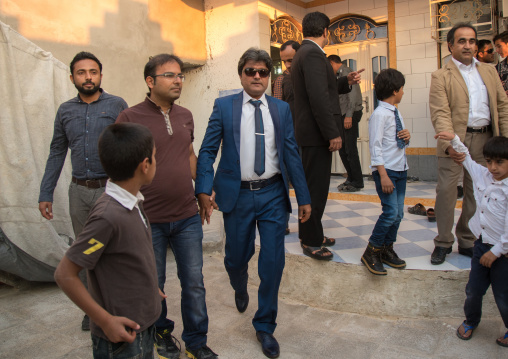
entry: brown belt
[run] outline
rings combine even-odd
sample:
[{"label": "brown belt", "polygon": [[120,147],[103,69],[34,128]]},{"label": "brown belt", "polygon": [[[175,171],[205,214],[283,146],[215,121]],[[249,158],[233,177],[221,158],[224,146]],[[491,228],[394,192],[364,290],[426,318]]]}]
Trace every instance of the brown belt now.
[{"label": "brown belt", "polygon": [[107,177],[98,179],[94,179],[84,180],[78,179],[73,176],[72,178],[72,182],[78,185],[93,189],[97,189],[103,187],[105,187],[108,179]]}]

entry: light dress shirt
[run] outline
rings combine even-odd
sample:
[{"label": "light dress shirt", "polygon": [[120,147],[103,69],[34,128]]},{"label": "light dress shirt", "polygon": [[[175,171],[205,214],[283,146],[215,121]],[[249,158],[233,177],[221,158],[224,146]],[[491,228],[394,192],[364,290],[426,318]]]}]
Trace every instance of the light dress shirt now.
[{"label": "light dress shirt", "polygon": [[467,147],[461,143],[457,134],[451,142],[452,147],[457,151],[466,154],[466,157],[462,164],[467,169],[473,181],[474,195],[476,202],[476,212],[469,222],[469,227],[477,239],[481,234],[483,242],[493,245],[491,251],[497,258],[508,253],[508,178],[501,181],[495,180],[490,172],[486,168],[472,160]]},{"label": "light dress shirt", "polygon": [[[395,171],[406,171],[408,167],[405,151],[405,146],[402,150],[397,146],[396,135],[396,123],[394,111],[397,107],[380,100],[378,106],[369,119],[369,146],[371,158],[371,170],[376,171],[378,165],[384,165],[385,169],[389,169]],[[399,111],[400,121],[404,130],[405,126],[402,116]]]},{"label": "light dress shirt", "polygon": [[268,106],[268,102],[264,93],[260,99],[262,103],[260,106],[263,120],[265,143],[265,171],[260,177],[254,172],[255,154],[255,148],[256,144],[255,137],[255,106],[248,102],[253,98],[243,91],[243,97],[241,121],[240,136],[240,155],[241,177],[241,181],[250,181],[263,179],[267,179],[281,172],[279,162],[275,139],[275,130]]},{"label": "light dress shirt", "polygon": [[146,228],[148,225],[147,220],[143,215],[139,207],[139,202],[144,200],[144,196],[138,191],[136,197],[126,190],[114,183],[108,180],[106,186],[105,193],[112,197],[124,207],[131,211],[136,208]]},{"label": "light dress shirt", "polygon": [[477,69],[476,65],[479,61],[474,58],[470,65],[466,65],[458,61],[452,57],[452,59],[458,68],[467,86],[469,95],[469,106],[468,127],[481,127],[489,125],[491,121],[488,92],[486,87]]}]

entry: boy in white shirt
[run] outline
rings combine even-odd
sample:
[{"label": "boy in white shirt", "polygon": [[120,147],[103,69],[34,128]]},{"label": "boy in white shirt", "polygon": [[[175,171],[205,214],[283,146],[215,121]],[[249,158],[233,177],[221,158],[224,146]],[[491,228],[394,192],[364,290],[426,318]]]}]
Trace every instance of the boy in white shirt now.
[{"label": "boy in white shirt", "polygon": [[[482,299],[490,285],[492,286],[494,297],[505,326],[508,328],[508,283],[507,279],[508,269],[508,138],[500,136],[493,137],[484,145],[483,154],[487,163],[487,168],[473,161],[466,146],[460,140],[458,136],[447,132],[440,132],[434,137],[450,141],[454,150],[463,154],[462,164],[471,175],[476,203],[476,212],[469,222],[469,227],[477,239],[474,244],[470,275],[466,290],[466,300],[464,306],[466,319],[457,330],[457,335],[460,339],[469,340],[481,320],[482,308]],[[508,330],[503,337],[497,338],[496,343],[501,346],[508,347]]]},{"label": "boy in white shirt", "polygon": [[398,269],[404,269],[406,264],[394,251],[393,244],[396,240],[398,228],[403,217],[407,175],[408,167],[404,148],[409,144],[410,132],[405,128],[403,120],[395,106],[400,102],[404,93],[403,88],[405,82],[404,75],[395,69],[385,69],[378,74],[374,82],[376,96],[379,101],[379,105],[369,119],[369,132],[372,175],[376,185],[376,190],[381,201],[383,211],[375,225],[367,247],[361,259],[371,273],[378,275],[388,274],[382,263]]}]

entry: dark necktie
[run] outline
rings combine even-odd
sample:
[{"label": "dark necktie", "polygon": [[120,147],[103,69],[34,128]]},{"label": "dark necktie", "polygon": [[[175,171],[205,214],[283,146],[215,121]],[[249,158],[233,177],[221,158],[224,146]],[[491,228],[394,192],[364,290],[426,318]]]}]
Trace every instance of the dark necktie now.
[{"label": "dark necktie", "polygon": [[397,136],[398,132],[403,130],[402,124],[400,119],[398,109],[395,109],[394,112],[396,124],[396,136],[397,146],[401,149],[403,149],[405,146],[405,140],[402,139]]},{"label": "dark necktie", "polygon": [[262,115],[261,111],[260,106],[262,102],[259,100],[255,100],[251,99],[249,102],[255,107],[255,136],[256,140],[255,145],[255,157],[254,172],[260,177],[265,171],[265,152],[264,133],[264,129]]}]

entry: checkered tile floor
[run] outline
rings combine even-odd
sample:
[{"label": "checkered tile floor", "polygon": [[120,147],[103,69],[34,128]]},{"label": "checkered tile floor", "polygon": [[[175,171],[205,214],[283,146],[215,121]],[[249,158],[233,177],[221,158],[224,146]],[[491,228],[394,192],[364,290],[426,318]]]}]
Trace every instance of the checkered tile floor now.
[{"label": "checkered tile floor", "polygon": [[[328,248],[334,253],[334,261],[358,264],[367,244],[372,231],[381,211],[381,204],[363,201],[355,201],[335,200],[329,199],[322,221],[325,235],[336,239],[336,245]],[[437,235],[436,222],[430,222],[423,216],[408,214],[406,204],[404,217],[400,226],[396,243],[394,247],[399,256],[407,262],[407,269],[446,270],[453,270],[470,269],[470,258],[458,254],[455,242],[452,253],[447,256],[444,264],[436,266],[430,264],[430,255],[434,248],[433,238]],[[285,237],[285,244],[286,252],[303,256],[298,237],[297,210],[296,199],[292,196],[293,208],[289,226],[291,233]],[[407,185],[406,199],[409,197],[431,199],[435,197],[435,183],[429,182],[414,182]],[[365,181],[365,189],[354,194],[361,195],[377,195],[373,181]],[[332,177],[330,193],[338,192],[336,186],[345,180],[341,177]],[[455,210],[456,223],[461,210]]]}]

